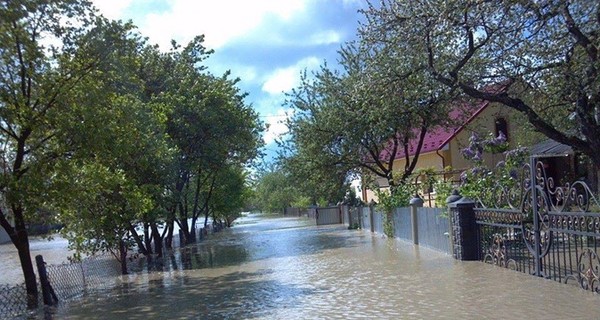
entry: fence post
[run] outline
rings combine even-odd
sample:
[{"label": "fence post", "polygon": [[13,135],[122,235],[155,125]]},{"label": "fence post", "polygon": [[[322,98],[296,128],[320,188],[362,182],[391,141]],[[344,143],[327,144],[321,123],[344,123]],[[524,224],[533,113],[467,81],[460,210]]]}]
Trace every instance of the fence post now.
[{"label": "fence post", "polygon": [[[467,198],[460,197],[456,201],[448,203],[451,229],[452,250],[454,258],[460,260],[479,260],[479,244],[477,234],[477,227],[474,210],[475,206],[475,202]],[[449,197],[447,201],[456,199],[457,193]]]},{"label": "fence post", "polygon": [[413,244],[417,245],[419,244],[418,237],[418,221],[417,212],[419,207],[423,207],[424,202],[422,198],[417,194],[415,197],[410,200],[409,205],[410,203],[411,222],[412,232]]},{"label": "fence post", "polygon": [[50,306],[56,305],[58,302],[58,298],[51,285],[48,277],[46,268],[45,263],[41,255],[37,255],[35,258],[38,271],[40,278],[40,280],[44,304]]}]

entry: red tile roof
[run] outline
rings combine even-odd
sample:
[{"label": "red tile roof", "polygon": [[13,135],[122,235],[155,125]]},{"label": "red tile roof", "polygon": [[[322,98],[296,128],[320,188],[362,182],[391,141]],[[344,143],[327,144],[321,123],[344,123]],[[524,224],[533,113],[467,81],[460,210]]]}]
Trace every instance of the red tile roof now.
[{"label": "red tile roof", "polygon": [[[454,126],[442,127],[438,127],[426,133],[421,150],[420,154],[441,150],[446,145],[485,109],[490,103],[486,101],[472,108],[462,106],[451,111],[450,116],[458,124]],[[415,155],[419,138],[413,138],[409,144],[409,156]],[[380,153],[380,159],[388,159],[389,155],[392,151],[390,146]],[[401,159],[405,156],[403,148],[399,148],[396,153],[395,159]]]}]

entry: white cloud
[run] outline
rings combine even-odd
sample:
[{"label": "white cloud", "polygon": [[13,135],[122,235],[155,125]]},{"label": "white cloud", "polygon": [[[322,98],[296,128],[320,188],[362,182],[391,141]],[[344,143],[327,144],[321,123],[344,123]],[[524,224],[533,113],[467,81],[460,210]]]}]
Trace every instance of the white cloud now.
[{"label": "white cloud", "polygon": [[337,32],[333,30],[329,30],[321,32],[311,35],[309,42],[310,43],[314,45],[330,44],[337,43],[341,43],[342,41],[342,36]]},{"label": "white cloud", "polygon": [[93,5],[98,8],[101,13],[108,18],[117,20],[123,18],[122,15],[125,9],[131,4],[133,0],[93,0]]},{"label": "white cloud", "polygon": [[264,22],[266,18],[273,17],[286,21],[291,19],[297,14],[305,9],[305,1],[299,0],[265,0],[243,1],[234,0],[204,1],[174,0],[171,4],[170,10],[160,13],[152,13],[147,15],[144,21],[135,21],[143,34],[149,37],[151,42],[157,43],[164,49],[169,48],[171,39],[175,38],[179,42],[184,44],[197,35],[205,34],[205,47],[216,49],[237,38],[250,33]]},{"label": "white cloud", "polygon": [[301,60],[294,65],[284,68],[277,69],[268,76],[262,87],[262,90],[271,94],[281,94],[282,92],[286,92],[296,87],[300,84],[300,74],[305,69],[311,70],[316,68],[321,64],[321,60],[313,56]]},{"label": "white cloud", "polygon": [[285,123],[286,119],[292,116],[294,110],[287,110],[280,108],[273,114],[267,114],[266,116],[262,116],[265,118],[265,122],[268,127],[263,136],[264,141],[266,145],[272,143],[283,134],[287,133],[288,129]]}]

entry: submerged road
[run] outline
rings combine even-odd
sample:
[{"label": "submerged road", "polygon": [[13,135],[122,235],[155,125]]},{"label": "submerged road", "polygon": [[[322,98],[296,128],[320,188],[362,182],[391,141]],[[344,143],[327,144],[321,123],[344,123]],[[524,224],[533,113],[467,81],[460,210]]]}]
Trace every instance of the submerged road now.
[{"label": "submerged road", "polygon": [[441,253],[398,240],[392,240],[364,231],[348,230],[342,226],[315,226],[300,218],[273,218],[250,216],[241,218],[234,227],[196,245],[181,249],[175,261],[185,257],[185,263],[176,263],[166,271],[124,276],[120,279],[118,288],[93,294],[56,310],[55,319],[365,319],[598,319],[600,315],[600,296],[574,287],[477,262],[461,262]]}]

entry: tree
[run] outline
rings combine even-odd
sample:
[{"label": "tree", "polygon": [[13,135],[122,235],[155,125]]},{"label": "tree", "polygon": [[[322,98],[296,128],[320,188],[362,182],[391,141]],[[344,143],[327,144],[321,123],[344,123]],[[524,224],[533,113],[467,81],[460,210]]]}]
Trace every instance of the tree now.
[{"label": "tree", "polygon": [[57,166],[61,161],[73,156],[83,145],[77,136],[67,135],[65,127],[73,113],[81,111],[84,107],[76,103],[76,86],[98,75],[95,71],[113,51],[125,26],[109,23],[103,19],[94,17],[88,1],[69,0],[65,1],[0,1],[0,141],[2,145],[2,178],[0,182],[1,201],[0,224],[8,233],[18,252],[25,280],[30,306],[36,305],[37,290],[36,279],[30,257],[27,224],[38,221],[39,208],[44,208],[49,200],[47,196],[53,193],[49,179],[57,171]]},{"label": "tree", "polygon": [[246,205],[247,200],[247,186],[245,182],[247,175],[241,167],[233,165],[222,168],[219,172],[215,180],[220,182],[207,192],[212,192],[212,196],[209,205],[209,210],[214,220],[224,224],[230,228],[234,220],[240,216],[242,208]]},{"label": "tree", "polygon": [[[296,163],[304,162],[307,172],[322,172],[324,167],[328,167],[330,172],[335,171],[345,179],[349,173],[360,174],[364,177],[373,176],[386,179],[393,193],[410,176],[416,166],[425,136],[428,132],[449,122],[447,102],[453,94],[451,90],[434,86],[423,75],[422,69],[408,62],[394,64],[388,55],[390,49],[382,45],[376,46],[362,39],[357,43],[350,43],[341,49],[339,62],[344,72],[332,70],[325,65],[309,80],[305,74],[301,86],[290,95],[289,104],[295,112],[288,125],[290,129],[292,156],[298,159]],[[406,159],[405,167],[398,170],[393,167],[398,156]],[[416,152],[410,153],[412,147]]]},{"label": "tree", "polygon": [[289,207],[298,198],[298,192],[290,181],[289,177],[284,173],[285,172],[274,167],[266,171],[260,172],[255,187],[255,193],[258,209],[266,213],[283,213],[284,208]]},{"label": "tree", "polygon": [[[221,181],[217,181],[219,171],[232,165],[243,166],[258,155],[258,149],[261,145],[260,133],[262,129],[256,113],[250,106],[244,103],[245,94],[241,93],[236,85],[239,79],[229,79],[229,71],[219,78],[205,71],[201,63],[210,53],[203,46],[203,37],[198,37],[181,50],[176,46],[171,55],[173,72],[167,83],[166,92],[158,101],[172,107],[167,117],[167,131],[176,148],[177,166],[177,179],[172,189],[173,203],[170,209],[169,228],[173,231],[174,223],[178,225],[187,242],[195,242],[195,223],[203,214],[207,226],[212,191]],[[209,186],[209,191],[203,195],[202,190]]]},{"label": "tree", "polygon": [[292,153],[280,158],[279,160],[282,172],[286,175],[287,183],[294,186],[295,191],[297,194],[291,204],[293,206],[302,206],[333,203],[337,203],[344,200],[347,193],[349,192],[347,168],[342,165],[330,165],[335,162],[325,155],[318,156],[314,157],[307,152],[292,150]]},{"label": "tree", "polygon": [[[430,78],[450,88],[457,88],[470,97],[501,103],[523,113],[536,130],[561,143],[571,146],[590,157],[596,166],[600,166],[600,108],[600,63],[599,48],[600,4],[596,1],[577,0],[573,1],[504,1],[500,2],[423,0],[409,3],[384,0],[380,6],[372,6],[364,12],[368,22],[361,28],[361,35],[376,45],[386,45],[397,49],[392,55],[399,60],[410,60],[426,69]],[[490,85],[505,85],[508,90],[489,90]]]}]

